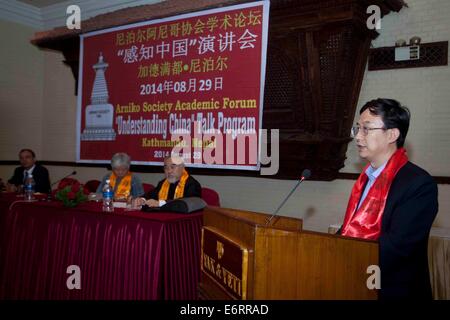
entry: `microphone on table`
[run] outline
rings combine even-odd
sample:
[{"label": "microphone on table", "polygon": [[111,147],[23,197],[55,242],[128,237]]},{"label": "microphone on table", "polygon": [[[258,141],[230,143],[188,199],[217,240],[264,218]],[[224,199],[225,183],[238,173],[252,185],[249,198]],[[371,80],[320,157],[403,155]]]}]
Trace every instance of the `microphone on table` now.
[{"label": "microphone on table", "polygon": [[50,185],[50,189],[48,194],[47,197],[47,201],[50,201],[52,198],[52,187],[60,182],[65,179],[69,177],[77,174],[77,171],[74,170],[69,174],[61,178]]},{"label": "microphone on table", "polygon": [[309,179],[311,175],[311,171],[308,169],[304,169],[306,170],[303,170],[301,177],[296,184],[289,194],[287,196],[275,211],[270,217],[271,218],[267,219],[266,226],[270,223],[272,219],[276,216],[279,211],[290,197],[297,188],[304,180]]}]

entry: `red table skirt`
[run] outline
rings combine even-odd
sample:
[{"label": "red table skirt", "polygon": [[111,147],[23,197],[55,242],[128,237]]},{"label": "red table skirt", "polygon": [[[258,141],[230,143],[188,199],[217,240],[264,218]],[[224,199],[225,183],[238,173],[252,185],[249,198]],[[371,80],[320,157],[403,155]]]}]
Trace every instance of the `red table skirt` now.
[{"label": "red table skirt", "polygon": [[[113,213],[101,213],[99,203],[88,203],[72,209],[62,207],[60,203],[52,202],[37,202],[31,203],[19,202],[12,205],[9,210],[0,212],[3,216],[1,220],[2,241],[0,269],[0,298],[5,299],[196,299],[200,272],[200,236],[202,221],[202,213],[184,215],[169,213],[155,213],[127,212],[119,208]],[[72,265],[79,266],[81,277],[81,289],[68,289],[66,282],[71,275],[67,273],[67,268]]]}]

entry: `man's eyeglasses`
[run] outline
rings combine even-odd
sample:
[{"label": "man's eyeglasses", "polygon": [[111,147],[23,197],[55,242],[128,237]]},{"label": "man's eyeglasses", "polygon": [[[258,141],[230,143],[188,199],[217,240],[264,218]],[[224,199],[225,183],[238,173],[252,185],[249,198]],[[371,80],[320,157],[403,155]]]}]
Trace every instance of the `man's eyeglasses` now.
[{"label": "man's eyeglasses", "polygon": [[179,167],[179,165],[173,164],[169,165],[164,165],[164,170],[168,170],[170,169],[174,170],[175,168]]},{"label": "man's eyeglasses", "polygon": [[363,130],[361,131],[363,135],[363,136],[367,136],[369,133],[369,131],[376,130],[387,130],[385,127],[373,128],[362,126],[364,127],[357,126],[353,126],[351,130],[351,135],[354,139],[356,137],[360,130]]}]

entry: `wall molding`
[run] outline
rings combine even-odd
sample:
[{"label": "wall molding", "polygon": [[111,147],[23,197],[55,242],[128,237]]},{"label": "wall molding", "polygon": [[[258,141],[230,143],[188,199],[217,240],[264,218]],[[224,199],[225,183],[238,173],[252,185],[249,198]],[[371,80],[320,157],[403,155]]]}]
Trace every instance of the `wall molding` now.
[{"label": "wall molding", "polygon": [[0,0],[0,20],[4,20],[28,26],[40,30],[49,29],[57,27],[65,26],[67,15],[66,10],[69,5],[75,4],[81,7],[81,21],[85,20],[104,13],[110,12],[129,7],[159,3],[166,0],[100,0],[95,1],[89,0],[80,0],[76,1],[70,0],[41,8],[36,7],[16,0]]},{"label": "wall molding", "polygon": [[37,29],[43,29],[44,25],[42,18],[40,9],[31,5],[14,0],[0,0],[0,20],[4,20],[28,26]]},{"label": "wall molding", "polygon": [[[106,168],[110,169],[110,164],[82,163],[63,161],[38,161],[40,165],[49,166],[56,166],[76,168]],[[209,169],[188,168],[190,172],[195,175],[206,175],[229,176],[242,176],[238,169],[239,173],[235,170],[216,170],[217,172],[206,174],[205,170],[211,170]],[[130,166],[133,172],[148,173],[162,173],[162,169],[157,166],[134,165]],[[351,173],[339,172],[335,180],[355,180],[359,177],[359,173]],[[446,185],[450,184],[450,176],[432,176],[436,183],[442,185]],[[0,166],[12,166],[10,165],[18,166],[21,164],[16,160],[0,160]],[[258,177],[268,179],[272,178],[269,176],[263,176],[259,175],[250,175],[247,177]]]},{"label": "wall molding", "polygon": [[159,3],[165,0],[129,0],[125,1],[121,0],[99,0],[95,1],[87,0],[79,0],[77,1],[70,0],[41,8],[41,15],[45,30],[48,29],[64,26],[67,18],[66,9],[68,6],[74,4],[79,6],[81,10],[81,20],[83,21],[98,15],[129,7]]}]

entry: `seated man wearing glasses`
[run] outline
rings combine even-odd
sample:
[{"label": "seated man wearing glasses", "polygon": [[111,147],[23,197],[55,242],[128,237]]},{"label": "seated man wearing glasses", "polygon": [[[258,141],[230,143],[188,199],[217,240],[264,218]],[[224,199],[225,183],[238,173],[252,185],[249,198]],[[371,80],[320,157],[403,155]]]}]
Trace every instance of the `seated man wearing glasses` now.
[{"label": "seated man wearing glasses", "polygon": [[144,198],[139,198],[134,200],[134,206],[138,206],[146,204],[150,207],[159,207],[165,204],[169,200],[187,197],[201,197],[201,186],[199,182],[191,176],[188,173],[185,168],[185,164],[183,158],[176,156],[173,156],[164,158],[164,170],[165,178],[159,182],[155,189],[147,193]]},{"label": "seated man wearing glasses", "polygon": [[367,161],[367,165],[353,186],[342,227],[338,232],[345,236],[379,241],[379,265],[381,273],[381,288],[379,292],[379,299],[406,298],[418,298],[431,299],[432,295],[428,268],[427,247],[430,229],[438,211],[437,186],[432,177],[423,169],[408,161],[407,152],[403,147],[409,126],[410,112],[397,101],[389,99],[378,99],[367,102],[360,110],[360,117],[356,126],[352,128],[352,134],[355,139],[360,157]]}]

